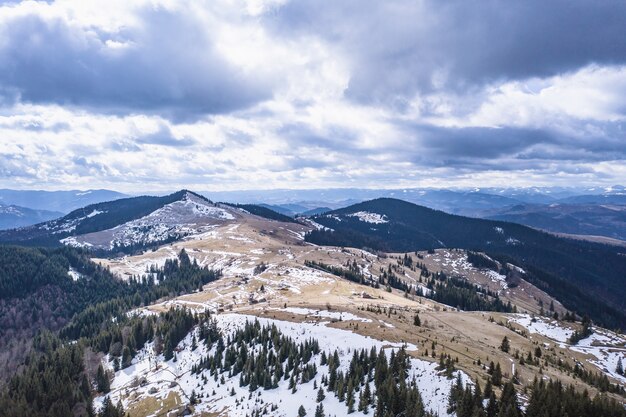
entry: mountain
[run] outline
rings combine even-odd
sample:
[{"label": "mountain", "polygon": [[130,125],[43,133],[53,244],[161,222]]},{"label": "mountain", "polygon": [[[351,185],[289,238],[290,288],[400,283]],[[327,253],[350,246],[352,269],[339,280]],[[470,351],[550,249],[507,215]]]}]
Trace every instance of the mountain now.
[{"label": "mountain", "polygon": [[[512,414],[528,417],[545,414],[545,403],[555,410],[584,409],[586,415],[626,417],[624,376],[617,362],[625,353],[626,336],[577,319],[555,298],[531,283],[537,273],[512,259],[492,258],[487,254],[456,249],[441,249],[402,253],[373,253],[359,249],[306,244],[304,234],[319,223],[277,222],[229,205],[217,204],[185,190],[150,202],[152,212],[109,229],[71,237],[80,242],[98,243],[93,238],[111,230],[150,230],[171,220],[190,233],[181,239],[130,254],[112,252],[93,260],[94,252],[75,247],[33,248],[0,245],[0,415],[10,417],[99,417],[189,415],[268,416],[427,416],[454,417],[498,414],[493,410],[525,409]],[[372,229],[398,222],[406,207],[384,212],[363,206],[360,210],[331,215],[340,223],[354,220]],[[149,203],[131,199],[115,215],[119,220],[134,204],[145,209]],[[491,398],[484,401],[475,381],[479,381]],[[524,239],[512,229],[495,232]],[[434,214],[425,209],[417,214],[433,219]],[[81,220],[75,226],[97,230]],[[546,375],[554,382],[537,383]],[[389,238],[395,244],[397,230]],[[115,210],[114,204],[99,209]]]},{"label": "mountain", "polygon": [[478,191],[438,190],[421,190],[410,189],[399,192],[390,192],[385,196],[403,200],[431,208],[444,211],[450,213],[471,216],[475,216],[485,210],[489,209],[507,207],[512,205],[521,204],[520,200],[505,196],[491,194]]},{"label": "mountain", "polygon": [[518,205],[498,211],[485,217],[491,219],[518,223],[553,232],[580,235],[605,236],[616,239],[626,240],[626,205],[592,204],[555,204],[546,205]]},{"label": "mountain", "polygon": [[286,222],[295,222],[295,220],[290,216],[276,210],[272,210],[270,205],[239,204],[223,203],[229,206],[235,207],[244,211],[248,213],[268,219],[277,221]]},{"label": "mountain", "polygon": [[324,213],[327,212],[332,211],[332,208],[328,207],[318,207],[299,213],[303,216],[311,216]]},{"label": "mountain", "polygon": [[131,252],[141,249],[152,248],[165,243],[175,241],[189,235],[207,232],[216,225],[235,220],[245,213],[277,221],[294,222],[293,218],[288,217],[261,206],[217,204],[198,194],[187,190],[183,190],[162,197],[148,196],[132,197],[94,204],[78,209],[60,218],[30,226],[0,232],[0,242],[33,246],[58,246],[62,244],[100,251],[112,251]]},{"label": "mountain", "polygon": [[19,190],[5,189],[0,189],[0,203],[12,205],[16,205],[38,210],[46,210],[64,213],[68,213],[76,209],[93,204],[127,197],[126,195],[118,192],[103,189],[82,191],[78,190],[64,191]]},{"label": "mountain", "polygon": [[204,230],[216,222],[234,219],[230,210],[217,206],[204,197],[186,190],[181,191],[162,197],[145,196],[120,199],[113,201],[94,204],[75,210],[61,218],[27,227],[0,232],[0,242],[30,245],[58,245],[62,243],[99,249],[110,250],[116,248],[132,248],[138,245],[150,245],[179,238],[193,232]]},{"label": "mountain", "polygon": [[24,207],[13,205],[0,204],[0,230],[27,226],[53,219],[63,216],[64,213],[44,210],[36,210]]},{"label": "mountain", "polygon": [[583,204],[587,205],[591,204],[602,205],[606,204],[615,205],[626,205],[626,193],[611,193],[609,194],[587,195],[582,195],[574,196],[558,200],[558,203],[563,204]]},{"label": "mountain", "polygon": [[[440,248],[459,248],[484,251],[495,257],[510,259],[532,274],[529,280],[563,302],[568,308],[589,314],[597,320],[616,327],[626,327],[625,296],[626,256],[617,248],[561,238],[526,226],[507,222],[469,218],[445,213],[396,199],[382,198],[361,203],[310,218],[318,225],[318,229],[309,233],[306,238],[310,243],[339,246],[363,247],[390,252],[400,252]],[[594,302],[589,294],[599,298]]]},{"label": "mountain", "polygon": [[260,203],[261,204],[257,204],[257,206],[266,208],[273,211],[281,214],[286,216],[293,217],[296,213],[287,206],[289,205],[274,205],[270,204]]}]

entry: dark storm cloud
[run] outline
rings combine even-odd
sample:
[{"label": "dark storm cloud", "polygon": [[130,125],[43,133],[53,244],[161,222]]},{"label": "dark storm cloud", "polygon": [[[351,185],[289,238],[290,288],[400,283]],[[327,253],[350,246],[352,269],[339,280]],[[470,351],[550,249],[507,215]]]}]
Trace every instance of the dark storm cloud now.
[{"label": "dark storm cloud", "polygon": [[347,96],[364,102],[383,101],[392,104],[416,93],[448,89],[471,91],[489,82],[549,76],[575,70],[591,63],[606,65],[626,63],[626,2],[617,0],[596,2],[577,0],[480,1],[476,2],[463,0],[410,2],[399,1],[353,0],[320,4],[316,1],[292,1],[267,18],[268,24],[282,35],[321,36],[348,58],[351,74]]},{"label": "dark storm cloud", "polygon": [[307,124],[295,122],[296,123],[286,123],[277,130],[277,134],[288,142],[291,147],[297,148],[301,147],[308,148],[325,148],[333,151],[337,151],[355,153],[364,153],[359,144],[359,137],[357,132],[347,126],[329,125],[324,127],[323,132]]},{"label": "dark storm cloud", "polygon": [[140,136],[135,139],[135,142],[139,144],[146,144],[179,147],[187,147],[196,144],[195,140],[187,137],[179,139],[175,137],[167,125],[161,125],[157,131],[152,133]]},{"label": "dark storm cloud", "polygon": [[241,70],[228,63],[217,51],[205,24],[190,13],[181,13],[160,8],[147,8],[140,11],[141,26],[113,33],[77,26],[57,17],[45,18],[34,13],[6,20],[0,26],[0,103],[20,101],[29,103],[66,105],[117,114],[137,113],[158,114],[171,118],[188,120],[203,114],[222,113],[249,106],[272,95],[269,81],[244,74]]},{"label": "dark storm cloud", "polygon": [[556,143],[557,139],[554,134],[542,130],[519,128],[489,128],[481,127],[459,128],[442,128],[430,126],[420,126],[417,131],[419,139],[420,151],[430,156],[441,157],[449,157],[460,156],[466,158],[495,158],[514,155],[531,147],[536,144]]},{"label": "dark storm cloud", "polygon": [[579,167],[574,169],[574,164],[579,163],[622,160],[626,159],[626,148],[623,143],[623,135],[616,135],[622,129],[619,123],[608,125],[606,129],[593,135],[581,134],[575,136],[554,130],[513,127],[492,128],[488,127],[470,127],[460,128],[442,127],[418,124],[414,125],[408,124],[403,125],[405,140],[400,144],[386,150],[394,160],[407,160],[417,166],[442,166],[469,171],[501,170],[503,171],[545,168],[549,164],[558,163],[563,171],[580,172]]}]

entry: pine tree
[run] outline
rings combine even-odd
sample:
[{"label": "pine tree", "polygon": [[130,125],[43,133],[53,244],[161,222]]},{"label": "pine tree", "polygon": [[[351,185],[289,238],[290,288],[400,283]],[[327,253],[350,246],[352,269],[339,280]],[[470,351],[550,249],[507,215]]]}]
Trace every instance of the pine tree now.
[{"label": "pine tree", "polygon": [[502,382],[502,375],[501,368],[499,363],[497,363],[495,367],[491,376],[491,379],[492,385],[496,386],[500,386]]},{"label": "pine tree", "polygon": [[494,392],[492,391],[491,390],[489,397],[488,405],[487,406],[486,411],[487,417],[496,417],[496,416],[498,409],[497,400]]},{"label": "pine tree", "polygon": [[519,406],[516,392],[513,383],[510,381],[504,385],[500,399],[500,403],[499,410],[497,416],[500,417],[521,417],[521,412]]},{"label": "pine tree", "polygon": [[121,368],[123,369],[128,368],[131,364],[132,360],[132,356],[130,350],[128,346],[124,346],[123,350],[122,351],[122,355]]},{"label": "pine tree", "polygon": [[348,414],[350,414],[354,412],[355,411],[354,407],[355,403],[354,392],[352,380],[352,378],[350,378],[347,387],[347,391],[346,404],[348,408]]},{"label": "pine tree", "polygon": [[104,393],[108,393],[110,390],[110,385],[108,377],[102,366],[102,364],[100,364],[97,370],[96,377],[96,384],[98,392]]},{"label": "pine tree", "polygon": [[624,370],[621,358],[619,358],[617,364],[616,368],[616,372],[620,375],[624,375]]},{"label": "pine tree", "polygon": [[323,388],[322,389],[321,385],[317,393],[317,397],[316,400],[318,403],[322,402],[325,398],[325,396]]},{"label": "pine tree", "polygon": [[510,349],[510,344],[509,340],[507,336],[504,336],[500,348],[503,352],[508,353]]},{"label": "pine tree", "polygon": [[305,409],[302,404],[299,408],[298,411],[298,417],[303,417],[307,414]]},{"label": "pine tree", "polygon": [[414,317],[414,325],[419,327],[420,325],[421,327],[421,321],[419,315],[416,313]]},{"label": "pine tree", "polygon": [[321,402],[316,408],[315,415],[315,417],[325,417],[325,415],[323,405]]}]

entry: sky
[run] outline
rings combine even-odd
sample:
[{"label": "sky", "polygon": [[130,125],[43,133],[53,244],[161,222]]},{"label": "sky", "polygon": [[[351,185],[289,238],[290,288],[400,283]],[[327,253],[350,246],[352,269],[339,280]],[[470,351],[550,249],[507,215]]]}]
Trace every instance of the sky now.
[{"label": "sky", "polygon": [[20,2],[0,0],[0,187],[24,189],[68,189],[107,188],[125,192],[187,188],[201,190],[361,187],[365,188],[608,185],[626,183],[626,7],[625,1],[531,0],[515,1],[379,0],[221,0],[201,1],[137,0]]}]

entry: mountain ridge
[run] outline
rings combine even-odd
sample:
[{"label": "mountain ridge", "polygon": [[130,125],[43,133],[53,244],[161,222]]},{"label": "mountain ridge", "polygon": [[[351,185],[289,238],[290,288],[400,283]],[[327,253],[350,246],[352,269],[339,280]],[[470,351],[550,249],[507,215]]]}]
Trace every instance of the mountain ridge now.
[{"label": "mountain ridge", "polygon": [[[622,327],[626,325],[624,310],[626,259],[620,248],[587,242],[569,240],[519,224],[459,216],[417,205],[401,200],[383,198],[357,204],[310,218],[324,228],[307,233],[306,240],[312,243],[337,246],[363,247],[390,252],[404,252],[442,247],[484,251],[495,256],[510,258],[523,267],[533,271],[537,281],[553,295],[558,294],[570,308],[584,310],[598,319],[608,320],[614,327]],[[588,298],[587,292],[597,295],[608,304],[592,303]]]}]

